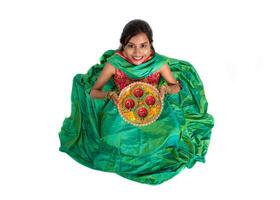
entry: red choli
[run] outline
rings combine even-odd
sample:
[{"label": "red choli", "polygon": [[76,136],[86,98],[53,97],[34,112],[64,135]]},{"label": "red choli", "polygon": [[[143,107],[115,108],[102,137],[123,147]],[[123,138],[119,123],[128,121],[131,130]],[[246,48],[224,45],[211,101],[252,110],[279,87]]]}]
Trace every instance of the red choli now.
[{"label": "red choli", "polygon": [[154,86],[157,86],[160,79],[160,74],[159,72],[155,72],[147,77],[146,77],[142,79],[132,79],[128,77],[125,73],[120,70],[116,68],[115,67],[116,72],[115,70],[114,81],[115,83],[118,88],[119,92],[120,91],[127,86],[132,83],[136,81],[140,81],[143,82],[148,83]]}]

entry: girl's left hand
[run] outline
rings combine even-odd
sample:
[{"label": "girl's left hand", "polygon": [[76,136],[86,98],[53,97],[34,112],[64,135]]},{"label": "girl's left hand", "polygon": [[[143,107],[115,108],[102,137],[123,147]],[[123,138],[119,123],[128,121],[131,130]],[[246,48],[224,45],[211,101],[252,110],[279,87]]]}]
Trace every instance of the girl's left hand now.
[{"label": "girl's left hand", "polygon": [[167,93],[167,87],[168,86],[164,85],[160,87],[159,90],[160,97],[163,99],[165,94]]}]

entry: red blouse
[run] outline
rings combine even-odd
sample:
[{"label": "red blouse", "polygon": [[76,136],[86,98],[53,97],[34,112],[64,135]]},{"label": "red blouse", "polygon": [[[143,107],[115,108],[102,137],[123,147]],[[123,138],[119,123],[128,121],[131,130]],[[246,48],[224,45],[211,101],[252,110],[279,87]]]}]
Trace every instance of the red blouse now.
[{"label": "red blouse", "polygon": [[157,86],[160,79],[160,74],[159,72],[155,72],[147,77],[146,77],[142,79],[132,79],[128,77],[125,73],[120,70],[116,68],[115,69],[114,81],[117,86],[119,91],[120,91],[127,86],[132,83],[136,81],[140,81],[143,82],[148,83],[154,86]]}]

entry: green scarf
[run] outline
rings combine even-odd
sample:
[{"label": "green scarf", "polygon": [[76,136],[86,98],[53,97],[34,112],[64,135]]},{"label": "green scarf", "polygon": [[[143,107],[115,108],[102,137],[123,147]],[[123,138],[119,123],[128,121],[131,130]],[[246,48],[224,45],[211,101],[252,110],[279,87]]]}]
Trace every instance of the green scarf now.
[{"label": "green scarf", "polygon": [[159,55],[160,54],[155,53],[153,56],[153,58],[144,63],[143,63],[139,65],[133,65],[127,61],[117,54],[112,55],[108,60],[107,62],[111,63],[113,66],[119,69],[125,73],[128,77],[135,79],[146,77],[156,71],[166,63],[167,63],[168,59],[167,57]]}]

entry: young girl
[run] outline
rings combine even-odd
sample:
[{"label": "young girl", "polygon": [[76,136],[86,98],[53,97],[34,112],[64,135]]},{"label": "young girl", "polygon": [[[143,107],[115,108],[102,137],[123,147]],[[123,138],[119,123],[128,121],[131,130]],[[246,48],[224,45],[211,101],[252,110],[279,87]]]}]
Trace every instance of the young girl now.
[{"label": "young girl", "polygon": [[[193,67],[190,63],[180,60],[169,58],[156,53],[153,46],[153,36],[152,31],[148,23],[142,20],[131,20],[124,28],[120,40],[120,47],[117,51],[112,50],[106,51],[100,59],[101,63],[95,65],[84,75],[80,74],[74,77],[72,93],[72,107],[71,116],[65,119],[60,133],[59,133],[61,144],[60,150],[68,154],[82,164],[94,169],[110,172],[114,172],[128,179],[148,184],[159,184],[173,177],[186,167],[191,168],[198,161],[205,162],[204,158],[208,148],[213,121],[213,117],[207,113],[207,104],[201,80]],[[162,112],[156,121],[146,126],[135,126],[124,121],[120,115],[117,108],[119,94],[126,87],[136,81],[144,82],[157,88],[161,97],[164,102]]]}]

